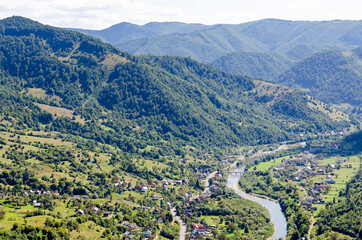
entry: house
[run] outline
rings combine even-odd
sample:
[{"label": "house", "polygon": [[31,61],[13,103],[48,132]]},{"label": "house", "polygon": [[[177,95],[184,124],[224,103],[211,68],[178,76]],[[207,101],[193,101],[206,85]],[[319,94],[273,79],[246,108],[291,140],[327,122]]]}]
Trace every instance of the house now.
[{"label": "house", "polygon": [[300,182],[302,180],[298,177],[294,177],[293,180],[294,181]]},{"label": "house", "polygon": [[161,218],[160,218],[156,221],[159,223],[163,223],[163,219]]},{"label": "house", "polygon": [[143,192],[147,192],[148,190],[149,189],[145,186],[143,186],[140,191]]},{"label": "house", "polygon": [[128,221],[124,221],[123,220],[122,225],[129,227],[130,227],[130,223]]},{"label": "house", "polygon": [[41,203],[34,203],[34,207],[41,207]]},{"label": "house", "polygon": [[87,199],[89,199],[89,196],[87,195],[82,195],[82,198]]},{"label": "house", "polygon": [[309,202],[305,201],[301,204],[304,205],[308,208],[308,209],[312,207],[312,204]]},{"label": "house", "polygon": [[137,228],[139,226],[135,223],[131,223],[129,227],[132,229],[132,230]]},{"label": "house", "polygon": [[80,209],[80,210],[77,211],[77,214],[82,215],[84,215],[84,211]]},{"label": "house", "polygon": [[152,196],[152,200],[159,200],[161,198],[157,195],[153,195],[155,196]]},{"label": "house", "polygon": [[189,182],[190,181],[186,178],[184,178],[182,181],[182,183],[186,184],[187,186]]},{"label": "house", "polygon": [[123,184],[122,180],[121,182],[118,182],[113,185],[116,187],[124,185]]},{"label": "house", "polygon": [[152,233],[149,229],[148,232],[147,230],[144,234],[144,236],[147,238],[151,237]]},{"label": "house", "polygon": [[151,188],[155,188],[156,186],[156,184],[154,182],[152,185],[151,183]]},{"label": "house", "polygon": [[73,198],[76,199],[80,199],[80,195],[74,195]]},{"label": "house", "polygon": [[184,194],[184,197],[186,198],[190,198],[194,195],[190,192],[188,192]]},{"label": "house", "polygon": [[222,178],[222,175],[220,174],[215,174],[214,178]]},{"label": "house", "polygon": [[95,207],[90,211],[96,212],[100,209],[96,207]]},{"label": "house", "polygon": [[127,230],[124,234],[124,236],[126,236],[128,238],[132,239],[133,237],[133,235],[128,231]]},{"label": "house", "polygon": [[319,172],[317,173],[323,175],[325,170],[323,167],[319,167],[317,172]]},{"label": "house", "polygon": [[333,184],[335,184],[335,181],[330,179],[329,180],[325,180],[324,183]]},{"label": "house", "polygon": [[175,181],[176,185],[182,185],[182,180],[177,180]]}]

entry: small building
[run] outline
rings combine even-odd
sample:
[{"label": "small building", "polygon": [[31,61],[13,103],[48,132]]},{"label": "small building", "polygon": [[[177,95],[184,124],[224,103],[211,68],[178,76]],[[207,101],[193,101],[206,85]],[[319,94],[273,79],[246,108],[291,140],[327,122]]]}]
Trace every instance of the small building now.
[{"label": "small building", "polygon": [[155,196],[152,196],[152,200],[159,200],[161,198],[157,195],[153,195]]},{"label": "small building", "polygon": [[84,211],[80,209],[80,210],[77,211],[77,214],[82,215],[84,215]]},{"label": "small building", "polygon": [[133,231],[135,229],[139,226],[135,223],[131,223],[129,226]]},{"label": "small building", "polygon": [[124,221],[123,223],[122,221],[122,225],[129,227],[130,227],[130,223],[128,221]]},{"label": "small building", "polygon": [[335,184],[335,181],[330,179],[326,180],[325,179],[324,183],[331,184]]},{"label": "small building", "polygon": [[103,217],[108,217],[110,213],[108,212],[103,212]]},{"label": "small building", "polygon": [[124,234],[124,236],[126,236],[128,238],[132,239],[133,237],[133,235],[128,231],[127,230]]},{"label": "small building", "polygon": [[144,234],[144,236],[147,238],[151,237],[152,233],[149,229],[148,232],[147,230]]}]

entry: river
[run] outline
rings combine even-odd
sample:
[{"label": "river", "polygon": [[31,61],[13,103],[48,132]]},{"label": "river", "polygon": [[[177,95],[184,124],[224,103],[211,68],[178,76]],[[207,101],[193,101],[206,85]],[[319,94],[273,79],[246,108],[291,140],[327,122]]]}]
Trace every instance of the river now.
[{"label": "river", "polygon": [[[268,239],[274,239],[285,238],[287,234],[287,222],[285,217],[282,212],[282,210],[280,206],[277,202],[272,201],[262,198],[250,195],[240,190],[238,186],[238,181],[240,177],[240,176],[233,175],[229,175],[227,181],[227,186],[230,188],[234,189],[236,193],[240,196],[244,198],[255,202],[261,205],[266,208],[269,212],[271,217],[271,220],[274,225],[274,235],[270,238]],[[242,167],[236,170],[233,171],[235,172],[239,172],[243,173],[245,169],[245,166]]]}]

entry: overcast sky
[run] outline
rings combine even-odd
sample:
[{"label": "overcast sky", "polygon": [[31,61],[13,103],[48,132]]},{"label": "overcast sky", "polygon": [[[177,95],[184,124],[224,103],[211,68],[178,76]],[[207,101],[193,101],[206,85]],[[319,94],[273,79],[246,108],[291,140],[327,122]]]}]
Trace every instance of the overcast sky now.
[{"label": "overcast sky", "polygon": [[139,24],[143,24],[153,21],[174,21],[210,24],[221,23],[239,23],[267,18],[275,18],[291,20],[328,20],[341,19],[362,20],[362,0],[0,0],[0,19],[15,15],[27,17],[41,22],[42,23],[62,27],[68,27],[94,29],[103,29],[120,22],[129,22]]}]

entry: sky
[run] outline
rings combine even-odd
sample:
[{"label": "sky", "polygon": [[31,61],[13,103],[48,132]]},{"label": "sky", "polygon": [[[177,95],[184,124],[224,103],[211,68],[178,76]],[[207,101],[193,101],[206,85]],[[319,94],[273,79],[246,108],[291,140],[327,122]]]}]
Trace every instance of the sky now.
[{"label": "sky", "polygon": [[190,23],[216,24],[221,23],[229,23],[234,24],[268,18],[274,18],[290,20],[333,20],[337,19],[346,20],[362,20],[362,0],[316,0],[0,0],[0,19],[12,16],[20,16],[27,17],[45,24],[61,27],[66,27],[90,29],[103,29],[115,24],[122,22],[129,22],[141,25],[150,22],[176,21]]}]

